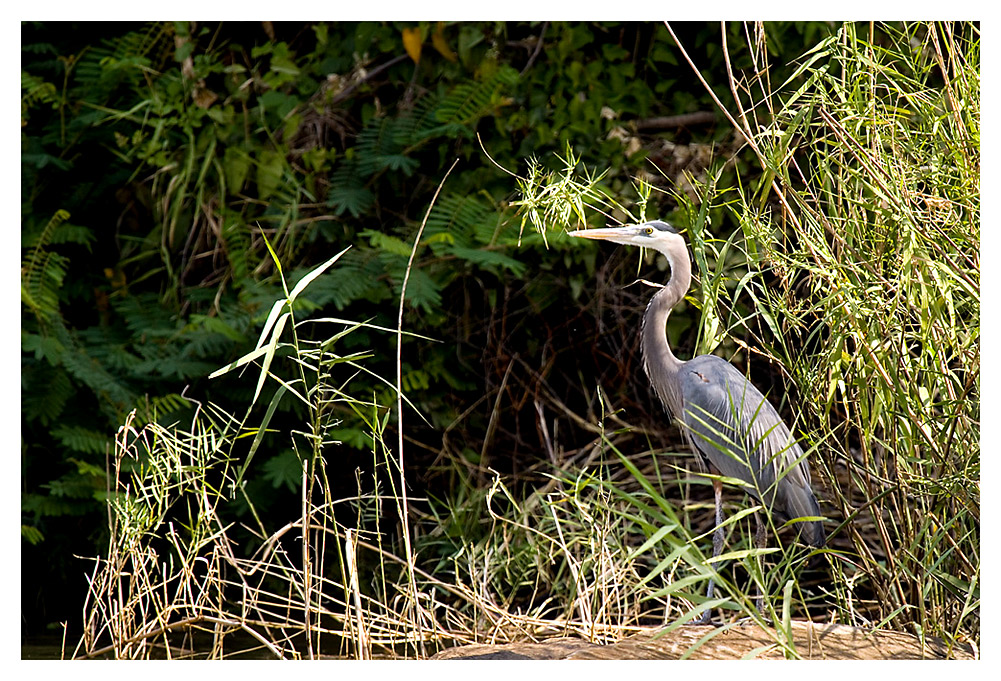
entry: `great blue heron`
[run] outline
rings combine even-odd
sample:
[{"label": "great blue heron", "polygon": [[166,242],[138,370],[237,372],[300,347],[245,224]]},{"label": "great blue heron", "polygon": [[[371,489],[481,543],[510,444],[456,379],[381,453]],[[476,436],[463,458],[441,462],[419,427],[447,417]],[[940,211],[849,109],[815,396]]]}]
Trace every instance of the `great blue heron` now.
[{"label": "great blue heron", "polygon": [[[687,439],[711,473],[744,481],[746,490],[781,520],[821,516],[819,506],[811,488],[809,467],[803,452],[774,408],[754,386],[726,360],[713,355],[701,355],[687,361],[677,359],[670,348],[666,334],[666,322],[672,309],[688,291],[691,281],[691,267],[688,250],[683,238],[673,226],[659,220],[614,228],[580,230],[569,232],[571,236],[611,241],[620,244],[651,248],[663,254],[670,265],[671,277],[668,283],[652,297],[644,316],[641,332],[644,369],[669,416],[680,421]],[[720,555],[723,543],[721,496],[723,482],[713,477],[716,523],[713,539],[713,557]],[[822,524],[818,519],[796,523],[801,538],[814,547],[823,546],[825,539]],[[756,547],[763,548],[765,543],[765,526],[756,512]],[[705,624],[710,621],[711,611],[707,608],[697,623]],[[712,600],[714,584],[710,579],[707,598]]]}]

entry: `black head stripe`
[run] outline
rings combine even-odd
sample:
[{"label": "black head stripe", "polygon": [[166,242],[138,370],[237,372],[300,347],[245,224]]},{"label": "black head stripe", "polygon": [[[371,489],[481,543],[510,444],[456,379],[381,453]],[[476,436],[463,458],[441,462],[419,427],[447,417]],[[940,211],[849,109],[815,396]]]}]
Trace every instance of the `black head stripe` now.
[{"label": "black head stripe", "polygon": [[656,229],[660,231],[666,232],[670,232],[676,234],[680,234],[679,230],[672,225],[663,221],[659,220],[656,220],[645,223],[645,224]]}]

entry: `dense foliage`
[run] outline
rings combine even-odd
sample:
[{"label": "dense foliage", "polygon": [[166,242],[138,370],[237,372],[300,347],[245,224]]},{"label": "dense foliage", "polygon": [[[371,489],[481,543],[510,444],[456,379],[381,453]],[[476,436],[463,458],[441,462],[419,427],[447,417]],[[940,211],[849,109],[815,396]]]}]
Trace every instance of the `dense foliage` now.
[{"label": "dense foliage", "polygon": [[[645,150],[628,136],[620,120],[692,109],[698,95],[671,87],[676,59],[665,46],[663,28],[651,25],[353,24],[159,24],[103,26],[24,24],[22,74],[22,488],[25,618],[34,625],[70,617],[60,590],[81,588],[79,555],[94,555],[102,544],[105,461],[111,436],[133,407],[143,420],[177,420],[188,407],[179,395],[189,383],[198,398],[225,399],[202,378],[247,348],[279,289],[261,235],[268,234],[282,261],[300,269],[352,244],[340,267],[315,283],[303,305],[378,323],[389,321],[416,225],[445,169],[455,157],[461,161],[425,231],[426,246],[408,284],[408,327],[447,342],[409,359],[404,383],[436,430],[454,422],[502,369],[496,335],[508,306],[566,304],[566,283],[532,235],[520,241],[503,208],[514,190],[507,176],[487,161],[474,133],[497,162],[515,170],[533,153],[542,157],[572,145],[588,160],[611,166],[615,176],[644,166]],[[289,489],[293,455],[285,449],[264,455],[253,480],[264,491]],[[356,342],[389,359],[388,340],[362,332]],[[484,425],[473,420],[459,432],[476,441]],[[527,330],[527,358],[546,337]],[[364,446],[349,417],[343,439]],[[573,286],[580,291],[588,275],[578,267]],[[237,404],[244,396],[238,387],[224,396]]]},{"label": "dense foliage", "polygon": [[[606,398],[657,444],[677,442],[637,370],[635,326],[647,293],[634,287],[591,295],[636,277],[636,259],[543,236],[524,224],[511,171],[524,175],[529,157],[557,171],[569,154],[602,173],[601,189],[626,205],[644,198],[637,177],[654,185],[645,212],[694,224],[699,209],[713,259],[698,266],[729,268],[722,285],[737,288],[723,234],[754,235],[766,217],[734,215],[713,188],[753,183],[762,212],[778,203],[761,188],[777,169],[763,167],[715,107],[662,24],[517,23],[199,24],[180,22],[126,25],[25,24],[22,29],[22,613],[26,631],[77,617],[88,565],[72,556],[98,555],[106,545],[106,459],[116,430],[135,409],[137,423],[190,423],[194,400],[244,411],[254,396],[254,384],[231,375],[209,382],[207,374],[251,350],[283,286],[274,263],[281,262],[290,285],[346,246],[350,249],[295,300],[301,314],[371,322],[341,339],[344,352],[366,357],[370,374],[352,375],[350,390],[388,412],[397,395],[379,378],[395,372],[395,337],[372,327],[396,327],[396,306],[417,231],[448,168],[458,159],[427,220],[407,284],[404,329],[442,342],[404,342],[402,387],[418,413],[407,430],[408,481],[429,525],[427,552],[445,559],[492,527],[466,503],[483,496],[497,470],[517,496],[545,480],[554,451],[574,451],[594,438],[586,423],[600,418]],[[728,108],[734,101],[722,86],[730,70],[756,70],[766,42],[773,84],[810,81],[792,60],[837,32],[836,25],[788,23],[757,27],[768,40],[753,41],[742,24],[724,25],[730,49],[721,51],[719,24],[672,26]],[[767,345],[786,333],[764,323],[726,324],[727,337],[693,305],[675,312],[668,332],[682,355],[719,346],[779,392],[784,364],[807,394],[810,380],[789,356]],[[280,438],[263,437],[246,474],[246,491],[267,521],[280,522],[298,504],[302,457]],[[344,403],[330,436],[344,443],[327,463],[334,493],[355,494],[372,458],[371,419]],[[278,401],[271,428],[293,428],[307,412],[288,395]],[[734,297],[731,319],[751,319],[755,301]],[[767,346],[774,361],[751,365],[746,344]],[[832,404],[821,402],[808,426],[821,428]],[[268,404],[277,388],[270,383],[256,409]],[[248,522],[248,506],[234,520]]]}]

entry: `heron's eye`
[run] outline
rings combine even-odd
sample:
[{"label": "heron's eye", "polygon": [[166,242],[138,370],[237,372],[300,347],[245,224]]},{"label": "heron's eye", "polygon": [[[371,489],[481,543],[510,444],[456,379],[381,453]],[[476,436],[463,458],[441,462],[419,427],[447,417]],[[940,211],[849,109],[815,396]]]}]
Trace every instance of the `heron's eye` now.
[{"label": "heron's eye", "polygon": [[654,229],[652,227],[649,227],[645,228],[644,233],[647,235],[651,235],[654,233]]}]

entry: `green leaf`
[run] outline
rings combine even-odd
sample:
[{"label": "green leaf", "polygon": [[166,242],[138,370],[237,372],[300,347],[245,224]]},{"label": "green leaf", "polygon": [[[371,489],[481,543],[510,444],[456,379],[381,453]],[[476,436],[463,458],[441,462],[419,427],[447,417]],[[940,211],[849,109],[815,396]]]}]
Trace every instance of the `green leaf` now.
[{"label": "green leaf", "polygon": [[227,191],[230,195],[234,195],[242,191],[252,163],[251,159],[247,153],[241,149],[236,147],[227,147],[224,153],[222,162],[224,171]]},{"label": "green leaf", "polygon": [[300,280],[290,293],[288,300],[290,304],[295,301],[296,297],[314,280],[318,277],[338,260],[351,247],[349,246],[338,253],[325,262],[308,273]]},{"label": "green leaf", "polygon": [[265,201],[274,195],[282,181],[285,164],[284,155],[274,150],[264,150],[258,154],[256,173],[256,181],[258,189],[258,199]]},{"label": "green leaf", "polygon": [[33,545],[38,545],[44,541],[44,536],[38,529],[33,526],[21,524],[21,537]]},{"label": "green leaf", "polygon": [[268,459],[262,467],[264,476],[276,489],[284,485],[291,492],[296,492],[302,482],[302,464],[298,456],[292,450],[286,450],[281,453]]},{"label": "green leaf", "polygon": [[280,385],[276,391],[260,424],[257,428],[253,441],[246,457],[236,477],[236,486],[239,487],[252,460],[263,439],[272,418],[280,401],[287,389],[286,385]]},{"label": "green leaf", "polygon": [[287,320],[291,314],[286,312],[279,317],[276,323],[269,343],[265,348],[264,360],[263,363],[251,405],[255,403],[260,394],[261,390],[268,375],[269,371],[278,342]]},{"label": "green leaf", "polygon": [[373,247],[385,252],[404,257],[409,258],[412,248],[410,244],[397,237],[373,230],[364,230],[358,235],[364,238],[368,238]]}]

